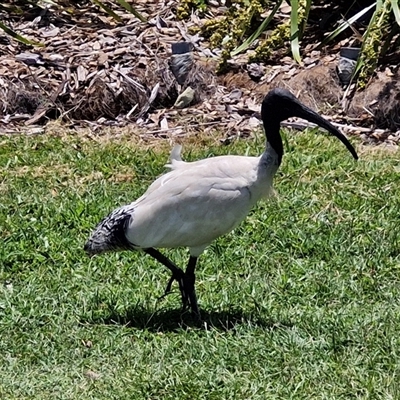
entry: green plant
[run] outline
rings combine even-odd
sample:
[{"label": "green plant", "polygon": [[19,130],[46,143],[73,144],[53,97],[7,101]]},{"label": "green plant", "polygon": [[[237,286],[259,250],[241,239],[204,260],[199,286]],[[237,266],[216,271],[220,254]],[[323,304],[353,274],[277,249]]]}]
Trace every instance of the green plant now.
[{"label": "green plant", "polygon": [[[213,47],[222,47],[221,59],[218,69],[219,73],[223,71],[227,68],[229,59],[250,47],[269,26],[282,4],[282,0],[275,2],[273,9],[259,26],[254,30],[253,26],[255,23],[271,4],[268,2],[254,0],[252,1],[235,1],[228,9],[225,16],[222,19],[210,20],[205,23],[202,30],[203,34],[210,37],[210,42]],[[304,31],[311,5],[311,0],[294,0],[292,3],[292,10],[290,18],[285,22],[277,26],[267,38],[262,40],[255,50],[255,54],[250,57],[250,61],[263,61],[269,58],[270,54],[275,50],[283,46],[285,42],[290,40],[292,53],[297,62],[301,62],[299,44],[299,40]]]},{"label": "green plant", "polygon": [[[361,50],[353,75],[353,79],[357,77],[357,84],[359,88],[364,88],[377,68],[379,61],[386,53],[392,44],[394,36],[398,33],[398,28],[400,25],[400,12],[397,0],[379,0],[361,10],[352,17],[345,21],[340,25],[323,40],[317,48],[321,48],[347,29],[353,26],[352,24],[366,14],[371,8],[375,7],[374,13],[368,24],[367,28],[361,39]],[[393,24],[393,16],[397,24],[397,26]]]},{"label": "green plant", "polygon": [[231,58],[231,53],[243,40],[250,32],[255,21],[257,21],[268,5],[270,1],[262,0],[235,0],[227,10],[225,15],[221,18],[206,21],[202,29],[203,36],[209,37],[212,47],[222,47],[222,52],[218,70],[221,73],[226,69],[228,60]]},{"label": "green plant", "polygon": [[[250,57],[250,61],[263,61],[269,58],[273,51],[283,46],[286,41],[290,41],[291,51],[294,59],[299,63],[301,62],[299,41],[303,34],[306,26],[309,13],[311,6],[311,0],[293,0],[290,2],[291,6],[291,12],[289,20],[281,24],[264,40],[261,43],[255,50],[255,54]],[[274,9],[271,14],[274,15],[278,10]]]},{"label": "green plant", "polygon": [[177,8],[177,17],[180,19],[185,19],[189,18],[190,15],[193,10],[197,10],[202,16],[207,9],[207,1],[205,0],[180,0],[179,4]]},{"label": "green plant", "polygon": [[376,9],[364,35],[360,55],[353,75],[359,74],[358,77],[357,83],[360,88],[364,88],[375,71],[378,64],[379,58],[383,56],[387,50],[394,35],[395,31],[391,22],[391,11],[394,10],[392,1],[390,0],[376,1]]}]

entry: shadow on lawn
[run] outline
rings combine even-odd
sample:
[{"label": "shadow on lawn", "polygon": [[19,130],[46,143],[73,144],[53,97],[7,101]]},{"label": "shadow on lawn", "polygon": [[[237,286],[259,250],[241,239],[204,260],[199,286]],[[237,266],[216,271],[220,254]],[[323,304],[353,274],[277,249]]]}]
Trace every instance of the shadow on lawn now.
[{"label": "shadow on lawn", "polygon": [[152,332],[171,332],[184,329],[187,330],[195,328],[200,329],[215,329],[223,331],[233,330],[237,325],[250,325],[270,329],[285,328],[293,326],[290,322],[280,322],[260,317],[256,311],[244,313],[239,310],[230,309],[225,311],[201,310],[201,322],[197,321],[189,312],[182,313],[180,309],[151,311],[140,306],[136,306],[128,309],[123,313],[118,313],[110,309],[109,312],[99,316],[83,320],[84,323],[115,325],[123,325],[129,327],[148,330]]}]

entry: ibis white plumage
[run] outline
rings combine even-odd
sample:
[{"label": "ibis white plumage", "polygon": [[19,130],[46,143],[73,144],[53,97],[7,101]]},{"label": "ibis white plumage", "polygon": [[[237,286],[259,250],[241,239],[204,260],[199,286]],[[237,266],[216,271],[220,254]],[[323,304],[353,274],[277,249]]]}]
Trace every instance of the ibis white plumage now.
[{"label": "ibis white plumage", "polygon": [[[318,114],[305,106],[293,95],[285,89],[274,89],[265,96],[262,104],[261,115],[266,136],[266,149],[260,157],[237,156],[233,155],[209,158],[193,162],[185,162],[180,159],[180,147],[175,147],[171,155],[168,167],[172,170],[155,180],[141,197],[130,204],[116,209],[100,222],[83,248],[90,256],[108,251],[129,250],[142,250],[159,261],[172,271],[172,276],[165,291],[168,293],[174,280],[178,281],[184,309],[189,306],[195,315],[200,316],[195,290],[195,269],[198,258],[207,246],[217,238],[229,232],[238,225],[261,198],[268,197],[272,190],[273,178],[281,163],[283,152],[283,146],[280,134],[280,122],[292,116],[303,118],[320,126],[338,138],[347,148],[356,160],[358,157],[356,151],[347,139],[330,123]],[[177,248],[189,247],[190,257],[185,272],[156,249],[161,248]]]}]

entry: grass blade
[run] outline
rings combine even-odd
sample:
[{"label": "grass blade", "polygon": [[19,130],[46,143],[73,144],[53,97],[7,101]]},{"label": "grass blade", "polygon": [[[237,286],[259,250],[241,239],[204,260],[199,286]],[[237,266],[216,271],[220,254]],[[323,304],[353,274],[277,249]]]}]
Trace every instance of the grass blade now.
[{"label": "grass blade", "polygon": [[121,20],[121,19],[115,12],[100,1],[98,0],[93,0],[91,1],[102,9],[109,15],[117,21],[120,22]]},{"label": "grass blade", "polygon": [[301,39],[304,33],[308,19],[312,3],[312,0],[306,0],[305,13],[304,20],[301,22],[300,27],[300,39]]},{"label": "grass blade", "polygon": [[399,26],[400,26],[400,8],[399,10],[398,0],[391,0],[392,9],[395,16],[396,21]]},{"label": "grass blade", "polygon": [[42,43],[38,42],[32,41],[20,35],[7,26],[1,22],[0,23],[0,28],[9,35],[18,41],[28,45],[37,46],[43,47],[44,45]]},{"label": "grass blade", "polygon": [[372,7],[377,6],[378,3],[376,2],[365,8],[356,14],[352,17],[345,21],[336,29],[323,40],[317,47],[317,49],[319,49],[332,40],[341,33],[351,26],[351,24],[358,20],[360,18],[372,8]]},{"label": "grass blade", "polygon": [[292,0],[291,3],[291,22],[290,26],[291,34],[291,50],[294,58],[296,62],[300,64],[301,62],[300,52],[299,45],[299,36],[298,15],[299,17],[298,8],[298,0]]},{"label": "grass blade", "polygon": [[278,0],[276,3],[274,8],[265,20],[263,21],[255,32],[239,46],[236,48],[231,52],[231,56],[234,56],[244,51],[260,36],[262,32],[264,32],[275,15],[283,1],[284,0]]},{"label": "grass blade", "polygon": [[376,1],[376,8],[369,22],[367,29],[363,35],[363,38],[361,47],[358,59],[355,67],[351,77],[350,84],[352,83],[355,78],[359,73],[365,66],[366,64],[362,56],[371,31],[372,27],[375,23],[375,21],[379,12],[383,5],[381,0]]},{"label": "grass blade", "polygon": [[117,0],[118,3],[126,10],[131,13],[135,16],[142,22],[147,22],[146,18],[141,15],[136,9],[124,0]]}]

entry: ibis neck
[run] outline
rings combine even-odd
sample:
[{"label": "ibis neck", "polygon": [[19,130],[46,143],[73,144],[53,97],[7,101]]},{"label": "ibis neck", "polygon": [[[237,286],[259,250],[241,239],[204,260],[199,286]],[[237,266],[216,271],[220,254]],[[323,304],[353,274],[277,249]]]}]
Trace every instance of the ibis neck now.
[{"label": "ibis neck", "polygon": [[282,139],[280,133],[280,121],[270,120],[264,120],[264,128],[267,142],[266,147],[265,153],[270,153],[271,148],[275,151],[278,161],[278,166],[280,165],[282,160],[283,154],[283,146]]},{"label": "ibis neck", "polygon": [[274,175],[278,169],[280,165],[281,161],[281,159],[275,150],[271,145],[269,142],[267,142],[265,151],[263,153],[260,160],[259,167],[263,170],[268,170],[268,174],[270,174]]}]

